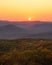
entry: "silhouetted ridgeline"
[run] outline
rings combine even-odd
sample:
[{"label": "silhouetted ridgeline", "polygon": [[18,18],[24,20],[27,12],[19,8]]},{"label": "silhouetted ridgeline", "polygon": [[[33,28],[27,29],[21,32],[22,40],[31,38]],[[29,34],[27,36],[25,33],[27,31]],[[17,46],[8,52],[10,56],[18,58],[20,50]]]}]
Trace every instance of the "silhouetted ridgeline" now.
[{"label": "silhouetted ridgeline", "polygon": [[34,21],[30,23],[31,22],[23,22],[25,21],[19,22],[14,22],[4,21],[0,21],[0,39],[13,39],[26,38],[35,38],[48,39],[52,39],[52,22],[44,22],[38,21]]}]

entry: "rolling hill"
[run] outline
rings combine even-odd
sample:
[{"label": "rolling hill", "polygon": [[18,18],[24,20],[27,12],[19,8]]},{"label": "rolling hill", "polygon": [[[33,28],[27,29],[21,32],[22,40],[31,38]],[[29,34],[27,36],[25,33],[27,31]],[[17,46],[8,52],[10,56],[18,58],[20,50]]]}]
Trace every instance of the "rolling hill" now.
[{"label": "rolling hill", "polygon": [[14,38],[19,38],[23,37],[26,33],[26,30],[23,29],[12,24],[7,24],[9,25],[0,26],[0,39],[14,39],[12,38],[16,39]]},{"label": "rolling hill", "polygon": [[[41,38],[52,39],[52,22],[37,22],[39,21],[35,22],[34,21],[30,23],[28,22],[12,22],[1,21],[0,24],[0,39],[10,39],[23,38],[30,38],[28,37],[33,38],[33,37],[36,38]],[[1,27],[1,22],[2,22],[2,26]],[[3,23],[5,22],[5,24]]]}]

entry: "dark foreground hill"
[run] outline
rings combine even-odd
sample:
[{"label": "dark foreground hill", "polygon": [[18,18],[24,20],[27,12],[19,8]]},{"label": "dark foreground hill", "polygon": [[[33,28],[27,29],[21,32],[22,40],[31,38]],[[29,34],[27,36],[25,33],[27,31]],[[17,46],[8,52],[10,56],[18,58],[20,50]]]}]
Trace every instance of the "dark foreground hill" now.
[{"label": "dark foreground hill", "polygon": [[11,40],[0,40],[0,65],[52,65],[52,40],[38,39],[34,39],[30,38],[32,39],[25,39]]}]

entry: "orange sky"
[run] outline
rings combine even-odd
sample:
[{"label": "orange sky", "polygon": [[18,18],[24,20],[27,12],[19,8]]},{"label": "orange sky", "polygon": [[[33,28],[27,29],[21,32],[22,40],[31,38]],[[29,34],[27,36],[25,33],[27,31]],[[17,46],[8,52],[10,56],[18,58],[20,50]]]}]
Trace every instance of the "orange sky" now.
[{"label": "orange sky", "polygon": [[46,20],[51,21],[52,21],[52,0],[0,0],[0,20],[12,20],[10,21],[15,20],[15,21],[20,20],[28,20],[29,16],[30,18],[31,16],[32,20],[45,20],[48,21]]}]

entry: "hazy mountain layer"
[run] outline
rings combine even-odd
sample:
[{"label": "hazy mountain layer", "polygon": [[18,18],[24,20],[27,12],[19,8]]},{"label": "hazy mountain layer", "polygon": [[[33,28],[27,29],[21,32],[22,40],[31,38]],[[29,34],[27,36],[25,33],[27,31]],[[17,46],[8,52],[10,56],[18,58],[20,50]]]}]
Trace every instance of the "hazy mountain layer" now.
[{"label": "hazy mountain layer", "polygon": [[9,22],[5,21],[0,21],[0,39],[11,39],[22,38],[26,37],[24,38],[28,37],[26,38],[31,37],[29,38],[33,37],[38,38],[43,38],[52,39],[52,22],[33,22],[35,21],[31,22],[11,22],[7,21]]}]

